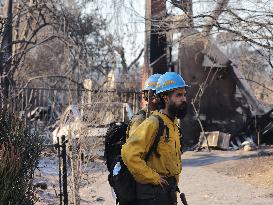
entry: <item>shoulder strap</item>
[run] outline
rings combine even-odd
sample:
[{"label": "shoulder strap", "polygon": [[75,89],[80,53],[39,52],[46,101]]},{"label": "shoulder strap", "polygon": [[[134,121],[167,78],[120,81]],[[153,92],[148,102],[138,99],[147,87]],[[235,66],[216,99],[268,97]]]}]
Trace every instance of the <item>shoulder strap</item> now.
[{"label": "shoulder strap", "polygon": [[132,118],[129,122],[128,125],[126,132],[126,136],[125,136],[127,140],[129,136],[129,132],[131,128],[131,126],[133,122],[133,118],[137,115],[144,115],[142,116],[146,117],[146,112],[142,109],[138,111]]},{"label": "shoulder strap", "polygon": [[140,110],[135,114],[137,115],[141,115],[146,116],[146,111],[142,109]]},{"label": "shoulder strap", "polygon": [[145,161],[148,161],[149,158],[153,152],[154,152],[157,157],[158,157],[159,159],[160,155],[157,151],[157,147],[160,140],[160,138],[163,134],[165,127],[163,119],[159,116],[157,115],[153,115],[158,119],[158,123],[159,122],[157,131],[156,136],[153,143],[146,156],[145,157]]},{"label": "shoulder strap", "polygon": [[128,139],[129,135],[129,130],[131,129],[132,121],[131,119],[128,124],[125,136],[125,141]]}]

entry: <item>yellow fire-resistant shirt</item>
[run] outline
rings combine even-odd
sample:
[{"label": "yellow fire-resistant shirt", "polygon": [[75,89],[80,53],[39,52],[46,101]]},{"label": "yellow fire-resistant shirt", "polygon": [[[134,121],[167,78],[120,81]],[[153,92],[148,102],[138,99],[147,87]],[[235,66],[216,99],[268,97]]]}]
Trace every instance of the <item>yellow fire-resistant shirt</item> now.
[{"label": "yellow fire-resistant shirt", "polygon": [[[147,119],[142,122],[130,135],[128,140],[122,147],[121,153],[123,161],[126,165],[134,177],[136,181],[140,183],[145,184],[149,183],[157,185],[160,181],[160,175],[168,177],[174,176],[178,180],[180,174],[182,169],[180,146],[180,136],[177,124],[165,115],[155,110],[152,115]],[[161,155],[159,159],[154,153],[150,157],[147,162],[144,159],[149,150],[153,143],[158,129],[159,123],[157,118],[153,115],[159,115],[163,119],[164,123],[169,129],[169,138],[166,138],[166,127],[163,136],[161,136],[157,149],[158,153]]]}]

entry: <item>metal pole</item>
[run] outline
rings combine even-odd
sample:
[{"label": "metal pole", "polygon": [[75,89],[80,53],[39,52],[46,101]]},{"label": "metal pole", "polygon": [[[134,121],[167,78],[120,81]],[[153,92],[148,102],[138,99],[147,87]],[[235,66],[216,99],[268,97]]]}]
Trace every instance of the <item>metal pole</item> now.
[{"label": "metal pole", "polygon": [[63,164],[63,189],[64,205],[68,205],[68,199],[67,182],[67,162],[66,157],[67,155],[66,150],[66,146],[67,140],[65,140],[65,136],[64,135],[61,137],[62,143],[62,152],[61,156],[62,155],[63,162],[62,166]]},{"label": "metal pole", "polygon": [[72,170],[71,170],[73,191],[73,204],[75,205],[79,205],[80,203],[79,186],[79,168],[78,163],[79,165],[78,159],[79,161],[78,154],[78,143],[77,139],[75,139],[69,138],[73,140],[71,140],[71,166]]},{"label": "metal pole", "polygon": [[136,113],[135,105],[136,101],[136,95],[137,94],[133,93],[133,100],[132,105],[133,113]]},{"label": "metal pole", "polygon": [[59,195],[60,199],[60,205],[62,205],[62,202],[63,198],[62,200],[63,195],[62,190],[62,175],[61,170],[62,172],[61,167],[61,160],[60,145],[60,140],[58,136],[57,139],[57,144],[55,145],[57,149],[58,156],[59,162],[59,187],[60,191]]},{"label": "metal pole", "polygon": [[152,90],[149,90],[148,92],[148,96],[147,109],[146,117],[147,119],[150,115],[151,111],[151,104],[150,106],[152,99],[153,101],[154,94]]},{"label": "metal pole", "polygon": [[257,136],[258,134],[258,147],[260,147],[260,127],[258,130]]}]

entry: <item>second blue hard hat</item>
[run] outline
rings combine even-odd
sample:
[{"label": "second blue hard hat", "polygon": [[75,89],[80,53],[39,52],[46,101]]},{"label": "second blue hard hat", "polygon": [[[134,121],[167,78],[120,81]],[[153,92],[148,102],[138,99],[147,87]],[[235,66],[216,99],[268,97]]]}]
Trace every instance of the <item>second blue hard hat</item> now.
[{"label": "second blue hard hat", "polygon": [[162,74],[154,74],[150,76],[145,82],[144,86],[143,91],[154,90],[156,90],[157,82],[161,75]]}]

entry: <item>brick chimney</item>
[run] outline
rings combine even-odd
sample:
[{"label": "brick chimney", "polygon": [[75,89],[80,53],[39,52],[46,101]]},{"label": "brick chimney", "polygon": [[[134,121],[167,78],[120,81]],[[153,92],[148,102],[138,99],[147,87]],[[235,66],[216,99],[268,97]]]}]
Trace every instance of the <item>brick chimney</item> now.
[{"label": "brick chimney", "polygon": [[161,74],[165,73],[168,69],[167,62],[167,42],[166,33],[164,28],[161,24],[161,20],[166,17],[166,5],[165,0],[146,0],[145,10],[145,20],[146,18],[145,25],[145,68],[148,75],[156,73],[161,73]]}]

